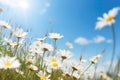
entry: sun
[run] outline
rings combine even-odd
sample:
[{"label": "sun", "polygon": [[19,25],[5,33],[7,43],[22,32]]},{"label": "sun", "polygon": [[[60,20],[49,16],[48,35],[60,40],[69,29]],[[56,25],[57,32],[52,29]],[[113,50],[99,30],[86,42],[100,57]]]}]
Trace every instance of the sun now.
[{"label": "sun", "polygon": [[24,10],[25,10],[29,8],[29,3],[27,2],[29,1],[23,0],[19,2],[19,7]]}]

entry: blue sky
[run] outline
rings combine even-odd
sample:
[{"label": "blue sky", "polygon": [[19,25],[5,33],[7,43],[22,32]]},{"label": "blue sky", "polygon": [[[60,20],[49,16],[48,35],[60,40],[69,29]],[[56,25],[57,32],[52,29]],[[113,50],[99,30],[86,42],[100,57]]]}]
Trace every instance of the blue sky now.
[{"label": "blue sky", "polygon": [[[64,38],[58,41],[57,45],[58,43],[59,48],[65,48],[65,46],[64,44],[68,41],[72,43],[74,47],[71,51],[73,51],[75,55],[74,59],[75,58],[78,58],[81,52],[83,54],[84,58],[89,58],[101,52],[104,48],[106,49],[106,53],[104,55],[105,57],[103,58],[108,59],[110,56],[111,58],[112,48],[112,43],[103,42],[99,43],[95,43],[93,42],[86,45],[82,45],[78,44],[75,43],[75,39],[81,37],[91,41],[91,40],[95,39],[98,35],[103,36],[106,40],[110,39],[111,41],[112,37],[111,34],[111,29],[110,27],[106,28],[104,28],[101,30],[95,30],[95,25],[97,21],[97,17],[102,17],[103,13],[107,12],[111,9],[115,7],[119,7],[120,5],[120,0],[27,0],[29,4],[29,8],[25,10],[18,8],[11,7],[10,5],[7,5],[3,3],[0,6],[4,7],[4,11],[0,16],[1,19],[9,21],[7,20],[11,19],[12,20],[12,24],[14,24],[14,26],[21,25],[25,30],[27,29],[31,29],[31,31],[29,34],[29,36],[41,37],[44,36],[45,33],[53,31],[61,34],[64,35]],[[116,56],[118,56],[120,52],[119,47],[120,49],[120,41],[119,43],[120,39],[120,22],[119,24],[120,18],[120,14],[118,14],[116,21],[115,27],[117,42]],[[49,21],[51,20],[52,22],[50,23]],[[4,1],[2,0],[0,0],[0,1]]]}]

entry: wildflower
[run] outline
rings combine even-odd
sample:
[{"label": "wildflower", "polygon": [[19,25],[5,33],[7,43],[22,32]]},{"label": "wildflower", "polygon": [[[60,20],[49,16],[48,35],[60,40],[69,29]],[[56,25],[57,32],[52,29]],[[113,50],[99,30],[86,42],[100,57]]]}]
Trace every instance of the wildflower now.
[{"label": "wildflower", "polygon": [[97,55],[92,58],[90,60],[92,64],[96,64],[98,60],[101,56],[102,55]]},{"label": "wildflower", "polygon": [[43,54],[43,50],[40,48],[35,46],[31,46],[29,50],[30,53],[32,53],[30,54],[34,56],[35,54],[42,55]]},{"label": "wildflower", "polygon": [[32,45],[36,46],[40,46],[41,44],[41,42],[39,41],[35,41],[35,43],[34,41]]},{"label": "wildflower", "polygon": [[43,50],[46,51],[53,51],[53,46],[47,43],[42,43],[44,44],[41,44]]},{"label": "wildflower", "polygon": [[33,55],[37,54],[42,55],[43,51],[42,46],[41,48],[41,43],[38,41],[34,42],[29,48],[29,52]]},{"label": "wildflower", "polygon": [[13,47],[17,46],[18,45],[20,44],[18,42],[14,42],[10,39],[4,38],[4,39],[7,43],[9,45]]},{"label": "wildflower", "polygon": [[53,56],[46,59],[46,64],[50,70],[52,68],[53,69],[57,69],[61,67],[61,61],[57,58]]},{"label": "wildflower", "polygon": [[120,7],[115,7],[117,8],[114,8],[107,13],[109,14],[105,13],[103,15],[103,19],[102,17],[98,17],[98,22],[96,24],[96,29],[101,29],[106,26],[110,26],[115,23],[115,19],[117,15],[119,10],[120,10]]},{"label": "wildflower", "polygon": [[63,37],[64,36],[57,33],[49,33],[49,36],[48,37],[54,40],[57,40]]},{"label": "wildflower", "polygon": [[50,80],[50,75],[47,75],[47,73],[42,71],[39,71],[37,74],[38,77],[42,80]]},{"label": "wildflower", "polygon": [[47,38],[45,37],[41,38],[36,39],[41,42],[42,42]]},{"label": "wildflower", "polygon": [[66,77],[71,77],[73,71],[69,65],[64,62],[63,62],[62,66],[63,66],[65,67],[61,67],[62,73],[63,71],[63,75],[64,77],[68,76]]},{"label": "wildflower", "polygon": [[67,64],[71,67],[73,71],[79,70],[80,68],[80,63],[78,61],[74,60],[67,60],[66,63]]},{"label": "wildflower", "polygon": [[52,62],[56,62],[57,61],[56,57],[51,57],[50,61]]},{"label": "wildflower", "polygon": [[22,75],[24,74],[24,72],[18,69],[15,69],[16,72]]},{"label": "wildflower", "polygon": [[78,71],[74,71],[72,75],[75,80],[78,80],[80,77],[80,73]]},{"label": "wildflower", "polygon": [[72,52],[71,52],[67,50],[59,50],[57,53],[60,55],[62,59],[70,58],[72,56]]},{"label": "wildflower", "polygon": [[3,57],[1,57],[0,60],[0,68],[3,69],[9,69],[16,68],[20,67],[20,63],[19,62],[16,58],[17,57],[13,57],[5,56]]},{"label": "wildflower", "polygon": [[34,71],[38,70],[38,67],[36,66],[31,64],[28,68],[32,71]]},{"label": "wildflower", "polygon": [[73,49],[73,45],[69,42],[68,43],[67,41],[66,46],[71,49],[72,47]]},{"label": "wildflower", "polygon": [[7,29],[11,29],[12,27],[6,22],[2,20],[0,20],[0,26],[2,26],[6,29],[7,27]]},{"label": "wildflower", "polygon": [[102,78],[104,80],[114,80],[108,76],[108,75],[103,72],[100,72],[100,78]]},{"label": "wildflower", "polygon": [[18,38],[24,38],[27,34],[27,32],[24,32],[22,28],[17,28],[13,31],[13,35],[17,37]]}]

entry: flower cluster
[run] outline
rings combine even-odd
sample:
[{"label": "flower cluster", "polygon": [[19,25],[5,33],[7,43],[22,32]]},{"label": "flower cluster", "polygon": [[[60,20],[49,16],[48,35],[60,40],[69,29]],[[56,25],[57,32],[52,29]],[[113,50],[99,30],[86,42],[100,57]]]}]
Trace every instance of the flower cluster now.
[{"label": "flower cluster", "polygon": [[[93,76],[95,75],[95,73],[91,73],[97,70],[91,71],[91,67],[94,67],[94,64],[97,64],[99,59],[101,58],[102,54],[98,54],[88,60],[83,58],[82,54],[80,57],[80,60],[74,60],[73,56],[74,54],[71,49],[73,48],[73,44],[69,42],[65,42],[67,43],[63,45],[68,47],[65,49],[59,49],[59,46],[58,48],[57,44],[63,37],[64,36],[60,34],[55,32],[49,33],[44,37],[38,38],[34,41],[33,40],[29,41],[26,39],[28,32],[26,32],[20,27],[13,28],[10,24],[5,21],[1,20],[0,21],[0,28],[3,32],[7,30],[8,30],[7,36],[5,36],[5,34],[0,33],[2,39],[0,39],[0,79],[3,80],[93,80]],[[111,25],[115,23],[115,18],[117,14],[120,9],[119,7],[115,8],[114,8],[108,12],[108,14],[104,13],[103,18],[99,17],[98,20],[99,20],[96,25],[96,29],[101,29],[105,26]],[[105,73],[101,72],[99,75],[98,80],[110,80],[111,78],[107,75]],[[119,76],[120,74],[116,74]],[[92,76],[90,76],[88,75],[92,75]],[[1,8],[0,11],[1,13]],[[52,43],[49,42],[54,42]]]}]

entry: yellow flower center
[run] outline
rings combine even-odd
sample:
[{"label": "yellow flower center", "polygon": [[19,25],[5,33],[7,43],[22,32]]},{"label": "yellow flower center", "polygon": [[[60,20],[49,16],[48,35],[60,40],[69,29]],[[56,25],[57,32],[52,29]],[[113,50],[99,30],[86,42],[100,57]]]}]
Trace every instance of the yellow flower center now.
[{"label": "yellow flower center", "polygon": [[40,79],[42,80],[46,80],[46,76],[43,75],[38,77],[42,78]]},{"label": "yellow flower center", "polygon": [[36,70],[32,67],[29,69],[32,71]]},{"label": "yellow flower center", "polygon": [[12,64],[10,62],[6,62],[4,64],[6,67],[10,67]]},{"label": "yellow flower center", "polygon": [[114,19],[116,17],[112,16],[108,16],[106,19],[107,23],[108,22]]},{"label": "yellow flower center", "polygon": [[51,60],[51,62],[56,62],[56,58],[54,57],[52,57]]},{"label": "yellow flower center", "polygon": [[53,62],[52,65],[54,67],[58,67],[58,63],[57,62]]}]

